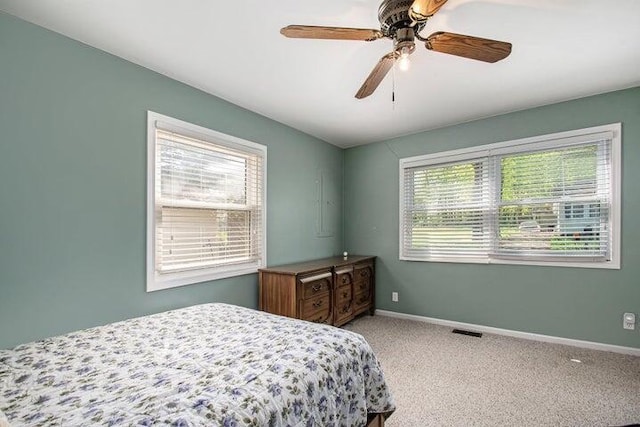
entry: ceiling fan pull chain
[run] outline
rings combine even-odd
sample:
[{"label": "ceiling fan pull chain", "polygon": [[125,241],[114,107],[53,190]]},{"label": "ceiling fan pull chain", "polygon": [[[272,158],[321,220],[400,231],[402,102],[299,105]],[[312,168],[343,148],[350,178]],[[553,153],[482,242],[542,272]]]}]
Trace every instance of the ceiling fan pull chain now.
[{"label": "ceiling fan pull chain", "polygon": [[397,61],[397,57],[394,61],[394,65],[392,68],[392,110],[395,111],[395,68],[395,64]]}]

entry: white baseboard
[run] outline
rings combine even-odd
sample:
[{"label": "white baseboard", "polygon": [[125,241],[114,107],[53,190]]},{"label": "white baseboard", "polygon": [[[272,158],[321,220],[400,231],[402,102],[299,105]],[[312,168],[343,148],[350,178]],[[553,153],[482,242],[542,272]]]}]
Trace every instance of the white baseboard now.
[{"label": "white baseboard", "polygon": [[513,337],[530,340],[560,344],[589,349],[612,352],[636,356],[640,356],[640,348],[629,347],[565,338],[512,330],[498,328],[454,321],[402,313],[378,309],[374,312],[379,315],[384,316],[417,321],[450,327]]}]

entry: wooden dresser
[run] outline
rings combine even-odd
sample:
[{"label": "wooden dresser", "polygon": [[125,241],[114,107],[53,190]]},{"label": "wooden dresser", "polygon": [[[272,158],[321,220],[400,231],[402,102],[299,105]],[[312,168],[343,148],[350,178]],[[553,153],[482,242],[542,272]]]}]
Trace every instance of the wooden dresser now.
[{"label": "wooden dresser", "polygon": [[361,313],[367,312],[374,313],[375,269],[375,256],[354,256],[350,255],[346,258],[342,257],[328,258],[306,262],[259,269],[259,308],[264,311],[305,320],[339,326],[345,324]]}]

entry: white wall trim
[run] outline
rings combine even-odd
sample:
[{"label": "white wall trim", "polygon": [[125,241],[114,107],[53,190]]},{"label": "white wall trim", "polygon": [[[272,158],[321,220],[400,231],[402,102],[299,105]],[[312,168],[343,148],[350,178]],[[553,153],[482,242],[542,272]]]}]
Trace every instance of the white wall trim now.
[{"label": "white wall trim", "polygon": [[402,313],[378,309],[374,312],[378,315],[402,319],[411,320],[445,326],[458,328],[475,331],[507,336],[524,339],[566,345],[595,350],[612,352],[636,356],[640,356],[640,348],[629,347],[572,339],[545,335],[518,331],[486,326],[460,322],[422,316]]}]

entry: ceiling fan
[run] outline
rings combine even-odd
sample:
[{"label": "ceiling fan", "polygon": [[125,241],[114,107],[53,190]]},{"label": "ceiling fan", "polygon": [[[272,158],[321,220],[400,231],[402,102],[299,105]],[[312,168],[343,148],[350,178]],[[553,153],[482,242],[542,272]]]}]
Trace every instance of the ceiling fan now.
[{"label": "ceiling fan", "polygon": [[510,43],[447,32],[436,32],[425,38],[420,35],[428,19],[439,10],[448,0],[384,0],[379,7],[378,16],[381,26],[380,30],[352,28],[297,25],[290,25],[281,29],[280,33],[287,37],[296,38],[372,41],[384,38],[392,39],[394,43],[393,51],[383,56],[366,79],[356,94],[355,98],[362,99],[372,94],[397,60],[401,69],[407,69],[409,55],[415,51],[415,39],[425,43],[426,49],[491,63],[504,59],[510,54],[512,45]]}]

